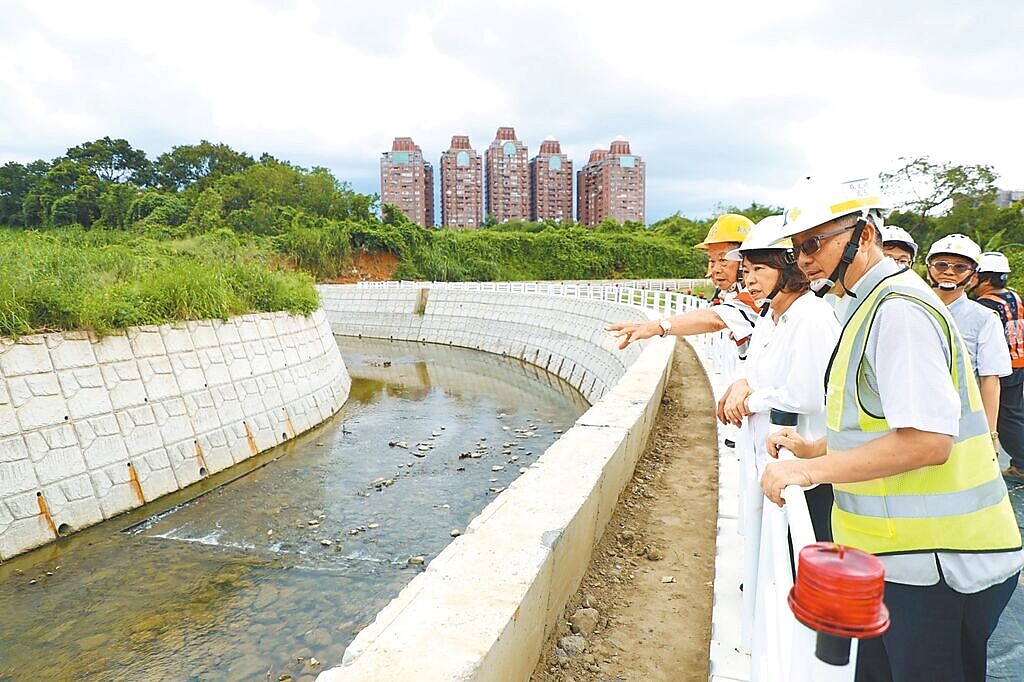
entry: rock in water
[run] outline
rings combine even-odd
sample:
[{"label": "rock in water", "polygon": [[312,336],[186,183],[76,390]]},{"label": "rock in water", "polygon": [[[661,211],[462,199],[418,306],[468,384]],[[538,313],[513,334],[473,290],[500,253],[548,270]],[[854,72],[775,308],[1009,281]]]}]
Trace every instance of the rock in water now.
[{"label": "rock in water", "polygon": [[314,648],[318,647],[323,648],[329,647],[333,642],[330,632],[324,628],[315,628],[304,634],[304,639],[307,645]]}]

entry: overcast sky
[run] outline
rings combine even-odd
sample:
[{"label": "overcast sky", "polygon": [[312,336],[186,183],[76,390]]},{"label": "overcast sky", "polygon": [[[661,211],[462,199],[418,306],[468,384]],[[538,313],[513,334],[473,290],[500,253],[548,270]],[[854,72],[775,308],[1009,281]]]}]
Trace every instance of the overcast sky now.
[{"label": "overcast sky", "polygon": [[718,203],[784,202],[787,189],[803,174],[862,177],[894,168],[900,156],[930,155],[934,160],[992,164],[1005,188],[1024,188],[1024,8],[1022,0],[825,0],[677,2],[568,1],[308,2],[209,0],[202,2],[0,2],[0,162],[54,158],[71,146],[107,135],[124,137],[154,157],[176,145],[207,139],[258,155],[264,151],[305,166],[324,165],[361,192],[379,192],[379,158],[395,136],[412,136],[434,163],[456,133],[466,133],[479,151],[491,143],[498,125],[513,125],[533,156],[544,136],[554,135],[579,168],[592,150],[623,134],[647,164],[648,222],[673,214],[708,216]]}]

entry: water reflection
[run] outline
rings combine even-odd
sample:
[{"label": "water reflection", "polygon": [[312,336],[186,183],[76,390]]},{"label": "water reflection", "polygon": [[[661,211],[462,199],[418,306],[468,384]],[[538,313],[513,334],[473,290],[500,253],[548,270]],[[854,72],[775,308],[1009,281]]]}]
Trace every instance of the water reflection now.
[{"label": "water reflection", "polygon": [[217,680],[276,679],[288,673],[296,680],[312,680],[321,668],[339,663],[346,645],[421,568],[408,562],[412,556],[432,557],[531,462],[586,408],[582,398],[560,380],[521,363],[477,352],[412,344],[338,339],[354,382],[350,401],[332,422],[246,464],[248,472],[228,471],[204,481],[201,488],[181,493],[0,566],[0,598],[5,614],[0,623],[0,679]]}]

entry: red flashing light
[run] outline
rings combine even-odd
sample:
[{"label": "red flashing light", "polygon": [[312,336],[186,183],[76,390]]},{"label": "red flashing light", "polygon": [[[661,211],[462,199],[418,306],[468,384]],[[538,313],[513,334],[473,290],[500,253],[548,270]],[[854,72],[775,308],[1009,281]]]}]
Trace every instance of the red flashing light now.
[{"label": "red flashing light", "polygon": [[879,636],[888,629],[890,623],[888,610],[883,602],[884,588],[884,567],[877,557],[857,549],[825,542],[818,542],[805,547],[800,551],[797,578],[788,599],[791,610],[799,621],[815,631],[841,637],[862,639]]}]

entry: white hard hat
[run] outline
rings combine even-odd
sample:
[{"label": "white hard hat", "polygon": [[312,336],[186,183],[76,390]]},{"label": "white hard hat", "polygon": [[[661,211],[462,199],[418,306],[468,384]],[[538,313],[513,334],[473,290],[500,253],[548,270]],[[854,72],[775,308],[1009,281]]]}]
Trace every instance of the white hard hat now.
[{"label": "white hard hat", "polygon": [[987,272],[1005,274],[1009,274],[1011,271],[1007,257],[1002,253],[998,252],[985,252],[980,255],[978,262],[978,272]]},{"label": "white hard hat", "polygon": [[940,254],[947,254],[960,256],[972,261],[976,266],[980,263],[981,249],[979,245],[967,236],[962,234],[952,234],[935,241],[929,249],[926,259],[930,261],[933,256]]},{"label": "white hard hat", "polygon": [[744,253],[763,250],[777,250],[782,251],[793,250],[792,240],[787,237],[780,237],[783,227],[783,215],[774,215],[763,218],[751,229],[741,246],[728,252],[725,256],[726,260],[741,261]]},{"label": "white hard hat", "polygon": [[884,245],[892,243],[904,246],[910,250],[912,254],[912,258],[916,258],[918,250],[918,246],[912,236],[903,228],[896,226],[884,226],[881,230],[882,241]]},{"label": "white hard hat", "polygon": [[[790,237],[796,234],[819,226],[846,215],[875,213],[877,219],[890,208],[872,182],[866,179],[837,183],[813,180],[809,179],[795,189],[791,201],[787,204],[784,214],[784,227],[779,237]],[[882,225],[879,219],[874,225]]]}]

